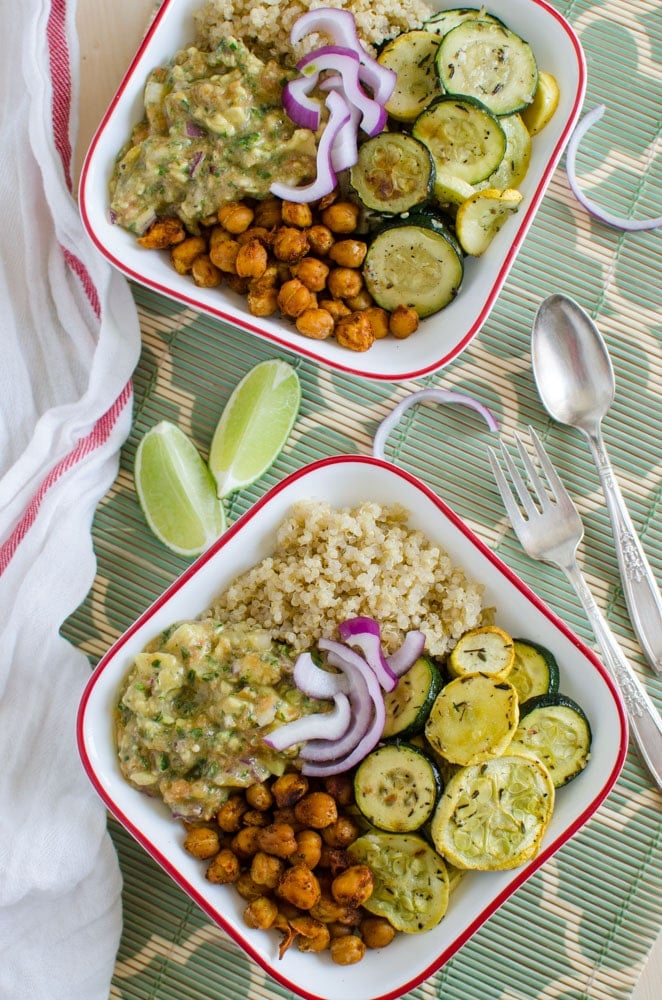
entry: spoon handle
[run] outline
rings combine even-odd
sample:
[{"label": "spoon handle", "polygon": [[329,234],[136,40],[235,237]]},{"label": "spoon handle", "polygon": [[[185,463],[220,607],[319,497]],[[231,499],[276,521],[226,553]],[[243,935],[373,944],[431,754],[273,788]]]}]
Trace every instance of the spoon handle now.
[{"label": "spoon handle", "polygon": [[589,620],[602,654],[603,661],[620,690],[628,717],[630,732],[639,749],[641,756],[658,788],[662,791],[662,719],[620,646],[610,627],[599,608],[575,559],[571,565],[561,567],[575,589]]},{"label": "spoon handle", "polygon": [[626,601],[633,627],[645,655],[655,673],[662,675],[662,598],[652,570],[633,525],[600,432],[587,435],[594,460],[599,472],[612,525],[616,551]]}]

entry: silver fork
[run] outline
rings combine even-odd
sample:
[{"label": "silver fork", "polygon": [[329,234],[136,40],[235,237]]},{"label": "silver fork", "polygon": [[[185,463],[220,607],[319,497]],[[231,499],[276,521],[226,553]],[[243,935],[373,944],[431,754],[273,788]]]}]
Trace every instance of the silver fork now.
[{"label": "silver fork", "polygon": [[497,485],[513,528],[527,554],[534,559],[554,564],[562,570],[574,588],[587,615],[602,652],[603,660],[620,689],[629,719],[630,729],[645,762],[658,787],[662,790],[662,719],[624,654],[594,599],[577,562],[577,549],[584,535],[584,528],[578,511],[559,477],[533,428],[528,428],[537,461],[533,459],[520,435],[515,434],[516,446],[525,476],[521,474],[504,444],[500,440],[501,460],[492,448],[487,449]]}]

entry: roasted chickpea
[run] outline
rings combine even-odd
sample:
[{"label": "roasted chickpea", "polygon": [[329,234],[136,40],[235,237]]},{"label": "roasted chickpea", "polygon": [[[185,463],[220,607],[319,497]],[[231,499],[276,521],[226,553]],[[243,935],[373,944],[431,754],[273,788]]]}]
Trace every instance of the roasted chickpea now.
[{"label": "roasted chickpea", "polygon": [[310,291],[315,292],[321,291],[325,288],[327,277],[329,273],[329,267],[323,262],[313,257],[306,256],[292,266],[292,275],[300,280]]},{"label": "roasted chickpea", "polygon": [[242,296],[247,295],[250,285],[250,279],[240,276],[235,273],[227,273],[226,285],[233,291]]},{"label": "roasted chickpea", "polygon": [[334,237],[332,232],[327,226],[319,224],[315,224],[308,229],[307,234],[312,252],[324,257],[328,253],[334,242]]},{"label": "roasted chickpea", "polygon": [[358,925],[361,918],[360,910],[350,907],[335,900],[329,893],[322,891],[319,900],[309,909],[312,916],[324,923],[335,923],[339,925],[352,927]]},{"label": "roasted chickpea", "polygon": [[282,875],[285,868],[285,863],[281,858],[258,851],[251,860],[250,874],[252,879],[256,884],[261,885],[268,889],[275,889]]},{"label": "roasted chickpea", "polygon": [[172,263],[178,274],[186,274],[190,272],[194,261],[200,254],[206,253],[207,249],[207,243],[203,236],[191,236],[171,248],[170,254]]},{"label": "roasted chickpea", "polygon": [[373,306],[374,302],[373,298],[364,286],[357,295],[346,299],[346,303],[351,311],[364,311]]},{"label": "roasted chickpea", "polygon": [[220,207],[218,214],[218,220],[224,227],[227,231],[235,235],[244,232],[253,223],[254,217],[254,211],[247,205],[241,202],[230,202]]},{"label": "roasted chickpea", "polygon": [[155,222],[146,233],[137,239],[138,244],[147,249],[167,249],[185,240],[186,234],[183,224],[179,219],[167,218]]},{"label": "roasted chickpea", "polygon": [[310,206],[304,203],[299,203],[287,201],[283,201],[281,207],[282,222],[286,225],[295,226],[299,228],[306,228],[312,225],[313,218]]},{"label": "roasted chickpea", "polygon": [[233,833],[239,830],[242,823],[242,818],[248,807],[243,795],[233,794],[220,807],[216,815],[216,821],[221,830],[227,833]]},{"label": "roasted chickpea", "polygon": [[331,847],[342,848],[349,846],[358,837],[360,830],[358,824],[351,816],[339,816],[336,821],[325,828],[322,832],[322,836],[324,843]]},{"label": "roasted chickpea", "polygon": [[263,227],[268,230],[271,230],[280,224],[282,219],[281,204],[280,200],[273,196],[266,198],[257,204],[254,210],[254,222],[256,226]]},{"label": "roasted chickpea", "polygon": [[295,864],[285,870],[280,878],[276,891],[277,895],[302,910],[308,910],[319,900],[321,892],[319,884],[313,872],[305,864]]},{"label": "roasted chickpea", "polygon": [[345,234],[353,233],[356,229],[358,223],[359,213],[359,207],[354,203],[347,201],[336,201],[321,212],[321,221],[325,225],[334,233]]},{"label": "roasted chickpea", "polygon": [[282,226],[275,233],[272,248],[274,256],[279,260],[288,264],[293,264],[308,254],[310,246],[307,234],[303,231],[293,227]]},{"label": "roasted chickpea", "polygon": [[244,899],[250,901],[258,898],[264,894],[264,887],[254,882],[250,876],[250,872],[246,871],[241,873],[234,886],[238,894]]},{"label": "roasted chickpea", "polygon": [[295,325],[299,333],[312,339],[321,340],[327,339],[333,333],[334,327],[334,321],[329,312],[321,308],[308,308],[297,317]]},{"label": "roasted chickpea", "polygon": [[290,920],[291,926],[297,935],[297,946],[300,951],[316,953],[323,951],[330,945],[330,934],[328,929],[324,924],[307,914],[302,914]]},{"label": "roasted chickpea", "polygon": [[336,323],[340,318],[351,315],[351,311],[347,305],[342,300],[336,299],[324,299],[319,301],[319,306],[328,312]]},{"label": "roasted chickpea", "polygon": [[210,250],[209,252],[212,263],[222,271],[231,274],[236,273],[236,259],[240,249],[240,244],[236,241],[232,239],[219,239],[210,245]]},{"label": "roasted chickpea", "polygon": [[330,945],[331,958],[335,964],[343,965],[350,965],[361,961],[365,954],[366,947],[361,938],[356,935],[347,935],[332,939]]},{"label": "roasted chickpea", "polygon": [[403,304],[397,306],[390,315],[389,324],[389,329],[391,334],[398,339],[405,339],[417,330],[419,325],[419,317],[415,310],[410,307]]},{"label": "roasted chickpea", "polygon": [[294,811],[294,807],[281,807],[273,810],[272,814],[273,818],[273,822],[286,823],[292,826],[295,833],[302,829],[302,824],[300,824],[296,818]]},{"label": "roasted chickpea", "polygon": [[228,884],[236,882],[241,874],[240,861],[236,854],[228,848],[224,848],[215,855],[208,866],[206,873],[206,879],[215,884]]},{"label": "roasted chickpea", "polygon": [[260,896],[251,901],[244,911],[243,918],[247,926],[257,929],[270,929],[274,924],[278,914],[278,906],[273,900],[266,896]]},{"label": "roasted chickpea", "polygon": [[216,225],[209,231],[209,245],[210,253],[212,252],[222,243],[232,239],[232,237],[221,225]]},{"label": "roasted chickpea", "polygon": [[341,267],[358,268],[363,264],[367,251],[367,243],[353,238],[336,241],[330,249],[328,253],[329,258]]},{"label": "roasted chickpea", "polygon": [[222,272],[212,262],[208,254],[204,253],[196,257],[191,266],[191,273],[195,284],[199,287],[217,287],[221,284],[222,278]]},{"label": "roasted chickpea", "polygon": [[396,931],[389,921],[382,917],[374,916],[367,916],[362,919],[360,926],[362,938],[367,947],[373,949],[386,947],[394,939]]},{"label": "roasted chickpea", "polygon": [[231,847],[240,858],[247,860],[251,858],[259,848],[258,839],[260,832],[265,828],[252,826],[246,826],[239,830],[234,836],[231,841]]},{"label": "roasted chickpea", "polygon": [[361,291],[363,287],[363,277],[359,271],[343,267],[340,267],[330,270],[327,280],[327,286],[329,291],[334,298],[347,299],[357,296]]},{"label": "roasted chickpea", "polygon": [[336,821],[338,816],[336,802],[327,792],[313,791],[304,796],[294,807],[296,819],[306,826],[315,829],[323,829]]},{"label": "roasted chickpea", "polygon": [[331,938],[342,937],[354,933],[354,926],[344,925],[336,922],[332,922],[327,924]]},{"label": "roasted chickpea", "polygon": [[237,242],[242,246],[253,239],[257,239],[263,246],[268,247],[272,241],[272,234],[265,227],[251,226],[241,234],[237,234]]},{"label": "roasted chickpea", "polygon": [[247,802],[250,807],[255,810],[266,811],[272,807],[274,799],[273,795],[269,787],[265,783],[261,783],[250,786],[246,789],[245,796]]},{"label": "roasted chickpea", "polygon": [[346,849],[331,847],[323,843],[319,864],[323,868],[328,868],[334,878],[339,872],[343,871],[353,863],[353,859]]},{"label": "roasted chickpea", "polygon": [[351,907],[359,907],[371,896],[374,888],[374,875],[367,865],[352,865],[334,878],[331,887],[332,896],[338,902]]},{"label": "roasted chickpea", "polygon": [[286,316],[293,318],[298,316],[311,306],[311,294],[308,288],[300,281],[295,277],[282,285],[278,293],[278,306],[281,312]]},{"label": "roasted chickpea", "polygon": [[236,272],[240,277],[251,278],[260,278],[266,270],[268,262],[268,257],[266,247],[256,238],[252,238],[242,245],[241,244],[235,259],[235,268]]},{"label": "roasted chickpea", "polygon": [[389,332],[389,313],[385,310],[375,305],[365,309],[364,313],[370,324],[375,339],[383,339]]},{"label": "roasted chickpea", "polygon": [[320,859],[322,846],[322,838],[315,830],[305,829],[296,834],[297,850],[291,857],[291,861],[305,864],[311,869],[315,868]]},{"label": "roasted chickpea", "polygon": [[218,834],[215,830],[208,828],[201,827],[189,830],[184,841],[184,847],[187,852],[200,859],[209,859],[218,853],[220,849],[220,840]]},{"label": "roasted chickpea", "polygon": [[268,825],[270,818],[269,814],[261,810],[249,809],[243,814],[242,821],[243,825],[248,826],[262,827]]},{"label": "roasted chickpea", "polygon": [[346,773],[340,773],[342,774],[332,775],[324,779],[324,786],[326,790],[336,801],[339,806],[346,808],[354,803],[354,790],[352,778]]},{"label": "roasted chickpea", "polygon": [[259,828],[257,839],[258,849],[266,853],[282,858],[288,858],[296,852],[297,844],[292,826],[286,823],[276,822],[265,827]]},{"label": "roasted chickpea", "polygon": [[375,339],[370,322],[361,311],[356,311],[338,321],[335,328],[335,337],[342,346],[358,352],[366,351],[371,347]]},{"label": "roasted chickpea", "polygon": [[250,313],[256,316],[269,316],[274,314],[278,308],[278,292],[275,287],[261,290],[249,290],[247,297],[247,302]]}]

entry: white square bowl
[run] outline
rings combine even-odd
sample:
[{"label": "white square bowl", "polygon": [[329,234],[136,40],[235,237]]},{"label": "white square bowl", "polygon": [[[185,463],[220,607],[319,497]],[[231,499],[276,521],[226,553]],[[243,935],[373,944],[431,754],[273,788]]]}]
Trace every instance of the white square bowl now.
[{"label": "white square bowl", "polygon": [[[501,905],[525,881],[585,823],[608,794],[620,772],[627,748],[627,725],[619,695],[598,659],[472,532],[451,509],[417,478],[380,459],[341,455],[317,462],[291,475],[265,495],[147,609],[100,661],[82,697],[78,721],[79,750],[87,773],[106,806],[195,902],[278,982],[309,1000],[391,1000],[410,990],[442,966]],[[402,504],[410,513],[409,523],[441,545],[470,578],[485,584],[485,605],[497,608],[497,622],[512,633],[537,639],[555,654],[561,669],[561,690],[583,706],[593,729],[592,757],[583,774],[558,792],[554,814],[538,857],[516,870],[468,873],[453,893],[447,914],[436,928],[418,935],[400,934],[386,950],[368,951],[361,963],[346,967],[334,965],[328,955],[303,954],[293,947],[279,961],[277,935],[248,929],[241,918],[245,903],[231,887],[211,885],[205,878],[202,865],[183,850],[183,829],[161,802],[138,792],[120,774],[112,729],[113,711],[119,688],[136,654],[161,630],[179,620],[198,616],[236,575],[253,565],[273,549],[276,529],[294,502],[304,499],[323,499],[336,506],[356,505],[364,500]]]},{"label": "white square bowl", "polygon": [[[581,111],[586,85],[586,66],[580,43],[567,21],[544,0],[491,0],[485,6],[531,44],[540,68],[555,75],[560,87],[560,105],[548,126],[533,139],[531,165],[520,188],[524,198],[518,213],[510,218],[482,258],[467,258],[462,288],[456,299],[444,310],[422,321],[417,334],[400,342],[391,337],[377,341],[367,352],[357,353],[340,347],[334,338],[317,342],[300,335],[292,324],[278,318],[256,318],[249,314],[244,298],[226,288],[198,289],[190,277],[176,274],[166,253],[142,250],[132,235],[110,221],[108,187],[116,156],[128,138],[133,125],[142,118],[142,91],[149,71],[165,63],[193,37],[192,13],[203,0],[165,0],[93,139],[82,170],[79,197],[81,215],[88,234],[104,256],[129,278],[200,312],[207,313],[292,352],[353,375],[390,381],[420,377],[446,366],[468,346],[487,319],[527,233]],[[458,6],[453,0],[431,0],[438,10]]]}]

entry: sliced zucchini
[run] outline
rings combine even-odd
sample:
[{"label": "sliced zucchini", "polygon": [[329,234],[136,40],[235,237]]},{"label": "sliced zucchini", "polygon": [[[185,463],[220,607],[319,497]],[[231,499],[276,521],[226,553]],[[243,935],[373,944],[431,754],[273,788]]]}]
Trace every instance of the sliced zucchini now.
[{"label": "sliced zucchini", "polygon": [[457,207],[474,193],[474,186],[446,171],[435,172],[435,179],[433,189],[435,199],[439,206],[447,210]]},{"label": "sliced zucchini", "polygon": [[486,188],[495,188],[502,191],[508,189],[518,188],[527,174],[530,163],[532,146],[530,134],[520,114],[515,114],[501,118],[500,122],[506,137],[506,148],[500,164],[491,176],[475,186],[479,190]]},{"label": "sliced zucchini", "polygon": [[442,677],[438,666],[429,657],[421,656],[399,680],[395,689],[384,696],[386,720],[383,732],[383,738],[395,737],[409,738],[422,731],[434,701],[442,686]]},{"label": "sliced zucchini", "polygon": [[460,677],[466,674],[480,672],[503,679],[507,677],[512,668],[515,656],[513,639],[506,631],[495,625],[485,625],[470,630],[463,634],[452,649],[448,662],[448,670],[453,677]]},{"label": "sliced zucchini", "polygon": [[383,132],[363,143],[359,149],[357,163],[350,169],[350,180],[363,205],[370,209],[386,213],[397,214],[408,211],[423,204],[429,199],[434,183],[434,164],[430,153],[426,146],[408,134],[393,132]]},{"label": "sliced zucchini", "polygon": [[379,55],[377,60],[380,64],[396,73],[396,84],[392,95],[384,106],[391,117],[401,122],[412,122],[426,105],[442,93],[436,68],[436,56],[440,40],[437,34],[424,30],[412,30],[399,35],[386,45]]},{"label": "sliced zucchini", "polygon": [[428,31],[436,32],[438,35],[442,36],[465,21],[478,19],[499,22],[497,18],[487,12],[483,6],[479,9],[469,8],[457,8],[438,12],[431,16],[424,24],[424,28]]},{"label": "sliced zucchini", "polygon": [[458,207],[455,223],[457,237],[464,251],[473,256],[480,256],[486,252],[494,238],[510,216],[516,213],[522,200],[521,192],[511,189],[501,191],[489,188],[475,193]]},{"label": "sliced zucchini", "polygon": [[444,861],[434,849],[417,835],[372,832],[358,838],[346,849],[355,862],[369,866],[374,876],[374,888],[372,894],[361,906],[370,912],[386,918],[395,929],[407,933],[416,933],[426,931],[437,925],[446,913],[449,895],[449,879]]},{"label": "sliced zucchini", "polygon": [[560,92],[557,80],[552,74],[541,70],[538,75],[538,83],[532,103],[522,111],[523,121],[530,134],[534,135],[541,131],[549,122],[557,109],[560,97]]},{"label": "sliced zucchini", "polygon": [[425,734],[430,746],[449,761],[464,766],[485,761],[504,753],[509,746],[519,723],[519,709],[516,691],[507,681],[479,672],[453,679],[445,686],[436,699],[425,727]]},{"label": "sliced zucchini", "polygon": [[442,96],[426,108],[415,121],[412,128],[412,134],[429,148],[438,173],[449,173],[472,185],[485,179],[497,169],[503,157],[506,147],[505,133],[496,116],[477,100],[470,97],[454,97]]},{"label": "sliced zucchini", "polygon": [[561,787],[577,776],[586,767],[590,754],[592,735],[588,719],[579,705],[567,696],[557,693],[533,697],[522,705],[520,712],[520,722],[510,748],[512,752],[518,752],[518,747],[532,754],[546,766],[556,787]]},{"label": "sliced zucchini", "polygon": [[373,240],[364,259],[363,274],[367,289],[378,306],[390,311],[402,304],[410,306],[422,318],[441,310],[452,301],[459,291],[463,276],[463,262],[461,252],[455,240],[445,226],[430,215],[412,213],[409,218],[392,223],[380,231]]},{"label": "sliced zucchini", "polygon": [[521,707],[528,699],[544,694],[554,693],[558,690],[559,682],[559,669],[556,659],[548,649],[528,639],[514,638],[515,657],[513,667],[508,677],[509,682],[515,687]]},{"label": "sliced zucchini", "polygon": [[429,819],[434,811],[442,786],[440,774],[432,759],[416,746],[399,742],[383,745],[366,756],[357,769],[354,778],[355,801],[359,810],[373,827],[392,833],[409,833],[420,829]]},{"label": "sliced zucchini", "polygon": [[442,86],[448,94],[475,96],[496,115],[507,115],[524,109],[533,101],[538,79],[538,71],[535,57],[529,44],[501,23],[484,20],[466,20],[443,36],[437,54],[437,69]]},{"label": "sliced zucchini", "polygon": [[465,870],[503,870],[516,867],[536,856],[553,811],[556,790],[547,769],[536,759],[509,754],[483,763],[463,768],[450,780],[441,798],[430,827],[432,839],[437,850],[450,864]]}]

